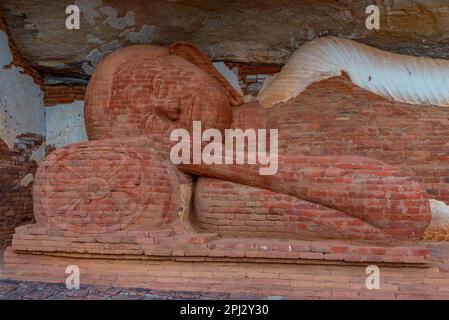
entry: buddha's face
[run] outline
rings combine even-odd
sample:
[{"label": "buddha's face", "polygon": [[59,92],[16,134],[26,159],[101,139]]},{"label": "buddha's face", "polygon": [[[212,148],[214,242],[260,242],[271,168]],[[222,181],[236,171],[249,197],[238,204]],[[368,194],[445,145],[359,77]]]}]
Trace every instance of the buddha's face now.
[{"label": "buddha's face", "polygon": [[223,130],[230,127],[232,116],[228,97],[224,89],[213,77],[181,58],[174,55],[171,55],[152,60],[134,61],[121,67],[114,76],[111,98],[109,108],[112,126],[111,130],[112,136],[135,136],[143,134],[166,137],[168,139],[172,130],[178,128],[191,129],[193,121],[201,121],[202,129],[213,128]]}]

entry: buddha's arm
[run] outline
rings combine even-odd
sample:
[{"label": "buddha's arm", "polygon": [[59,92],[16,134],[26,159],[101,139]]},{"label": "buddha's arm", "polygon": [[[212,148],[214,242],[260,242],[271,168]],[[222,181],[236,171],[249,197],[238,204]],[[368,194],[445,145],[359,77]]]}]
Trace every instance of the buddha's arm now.
[{"label": "buddha's arm", "polygon": [[179,165],[178,168],[187,173],[217,178],[293,196],[342,211],[352,216],[361,218],[374,226],[384,230],[399,238],[412,238],[421,235],[430,221],[430,210],[427,196],[418,183],[395,168],[376,160],[362,157],[347,156],[339,157],[323,157],[279,156],[278,171],[275,175],[260,176],[259,171],[261,165],[213,164],[209,165],[201,164]]}]

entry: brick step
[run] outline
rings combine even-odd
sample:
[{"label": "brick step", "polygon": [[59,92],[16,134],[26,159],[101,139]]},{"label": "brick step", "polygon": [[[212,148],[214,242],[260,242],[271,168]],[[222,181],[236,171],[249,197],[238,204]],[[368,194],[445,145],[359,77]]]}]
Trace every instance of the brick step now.
[{"label": "brick step", "polygon": [[262,259],[282,263],[325,263],[329,262],[350,263],[364,263],[369,262],[381,264],[404,265],[425,265],[429,263],[429,250],[419,245],[409,245],[394,244],[384,245],[335,240],[301,240],[246,238],[224,238],[214,234],[193,233],[178,235],[168,232],[161,231],[157,233],[118,232],[106,235],[60,235],[50,230],[45,231],[39,228],[31,226],[17,228],[12,243],[12,251],[21,252],[57,255],[66,255],[105,257],[116,259],[140,259],[159,258],[179,260],[193,258],[197,261],[206,261],[225,259],[232,261],[258,261]]},{"label": "brick step", "polygon": [[289,299],[321,299],[344,298],[380,299],[413,298],[449,298],[448,274],[440,271],[436,268],[419,268],[413,265],[405,269],[392,266],[380,266],[380,290],[370,290],[366,288],[367,272],[367,264],[357,265],[350,264],[342,265],[293,264],[281,263],[258,263],[214,261],[198,261],[145,260],[101,259],[80,257],[56,256],[13,251],[10,246],[5,253],[6,270],[3,274],[6,278],[24,281],[41,281],[64,284],[68,275],[65,268],[70,265],[77,265],[80,271],[80,281],[83,286],[88,284],[130,288],[150,288],[154,290],[185,290],[211,293],[224,292],[237,296],[244,294],[270,296],[274,295]]}]

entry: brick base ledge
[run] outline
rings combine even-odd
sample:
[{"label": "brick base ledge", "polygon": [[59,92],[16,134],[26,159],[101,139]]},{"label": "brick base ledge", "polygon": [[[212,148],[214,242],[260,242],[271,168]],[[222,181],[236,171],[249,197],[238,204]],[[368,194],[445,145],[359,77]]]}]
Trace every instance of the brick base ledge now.
[{"label": "brick base ledge", "polygon": [[436,267],[424,268],[409,267],[403,268],[387,266],[381,267],[381,283],[380,290],[368,290],[365,285],[367,277],[366,266],[348,265],[325,265],[270,263],[220,262],[203,261],[198,262],[159,260],[123,260],[65,257],[12,252],[10,247],[4,254],[8,265],[2,277],[23,281],[39,281],[64,284],[67,278],[66,269],[69,265],[77,265],[80,271],[80,281],[83,286],[92,284],[128,288],[149,288],[153,290],[197,291],[210,293],[223,292],[244,295],[280,296],[286,299],[375,299],[440,298],[447,299],[449,295],[449,280],[446,273],[438,271]]},{"label": "brick base ledge", "polygon": [[33,225],[26,225],[16,229],[10,251],[19,254],[39,254],[55,256],[89,258],[114,259],[159,260],[218,261],[232,261],[290,263],[348,263],[353,264],[370,262],[378,264],[399,265],[425,265],[429,263],[429,249],[417,245],[383,245],[330,240],[299,240],[277,239],[243,238],[223,238],[213,234],[194,233],[176,234],[173,230],[145,231],[125,231],[102,235],[77,234],[72,232],[63,232]]}]

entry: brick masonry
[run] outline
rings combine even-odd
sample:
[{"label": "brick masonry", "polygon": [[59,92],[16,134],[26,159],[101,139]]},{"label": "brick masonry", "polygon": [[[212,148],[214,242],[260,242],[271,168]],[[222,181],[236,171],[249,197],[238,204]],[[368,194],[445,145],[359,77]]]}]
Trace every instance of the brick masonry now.
[{"label": "brick masonry", "polygon": [[[266,110],[256,103],[246,104],[233,110],[233,126],[237,128],[279,128],[280,152],[289,155],[326,156],[333,155],[340,156],[349,154],[370,157],[400,168],[404,175],[408,175],[418,182],[429,197],[449,202],[448,184],[449,170],[447,163],[448,150],[446,141],[449,133],[449,112],[444,108],[428,106],[411,106],[390,101],[359,88],[343,77],[338,77],[314,84],[294,100]],[[242,221],[230,221],[235,217],[243,217],[232,205],[225,209],[220,203],[230,201],[237,201],[236,187],[229,182],[224,189],[218,181],[217,188],[206,180],[198,185],[200,192],[197,196],[206,198],[208,193],[202,185],[207,184],[210,194],[216,203],[209,211],[202,209],[196,212],[199,223],[207,229],[224,232],[240,232],[247,227],[252,232],[266,231],[291,234],[292,228],[280,230],[279,225],[286,221],[287,217],[271,216],[274,221],[267,222],[267,209],[256,207],[262,203],[270,203],[266,196],[274,196],[267,192],[261,192],[261,197],[267,200],[252,202],[244,191],[239,193],[243,200],[248,202],[243,210],[249,212]],[[329,216],[330,212],[322,212],[318,206],[312,206],[313,210],[304,205],[304,218],[309,223],[318,222],[317,216],[324,217]],[[321,181],[330,181],[338,175],[339,169],[321,173],[315,172]],[[278,213],[296,203],[283,201],[289,197],[279,196],[277,200],[284,202],[286,207],[277,209]],[[341,225],[353,225],[354,222],[340,220]],[[442,234],[435,237],[441,240],[446,239],[442,228]],[[333,232],[328,229],[323,235],[331,236]],[[307,224],[303,221],[299,225],[307,229]],[[341,232],[342,228],[336,228],[337,232]],[[293,219],[291,226],[298,221]],[[275,213],[277,208],[270,208]],[[313,164],[308,168],[312,170]]]},{"label": "brick masonry", "polygon": [[195,206],[194,216],[198,227],[209,232],[215,232],[231,236],[250,236],[305,239],[318,237],[332,239],[342,238],[351,239],[361,239],[365,238],[380,240],[385,239],[385,234],[362,219],[350,216],[343,212],[286,195],[279,194],[274,192],[241,185],[227,181],[205,178],[199,178],[196,184],[195,193]]},{"label": "brick masonry", "polygon": [[[359,264],[369,262],[400,266],[432,263],[426,243],[411,241],[420,239],[430,219],[428,200],[431,195],[443,200],[448,188],[438,187],[444,174],[439,170],[448,157],[442,138],[446,135],[447,111],[430,107],[413,107],[388,101],[354,86],[342,77],[316,83],[294,101],[266,110],[256,103],[237,105],[216,76],[207,73],[208,64],[202,70],[167,49],[150,47],[127,47],[110,55],[98,67],[87,89],[86,100],[86,126],[92,142],[61,148],[48,157],[37,173],[35,193],[37,224],[18,228],[11,247],[6,254],[6,264],[18,278],[35,277],[57,282],[56,270],[69,260],[83,265],[88,271],[86,277],[93,283],[112,281],[129,286],[140,284],[153,261],[165,261],[170,268],[169,261],[197,261],[210,268],[226,261],[226,268],[236,262],[266,267],[267,262],[278,264],[325,263]],[[167,140],[171,128],[189,128],[193,120],[203,120],[203,128],[275,128],[280,130],[280,166],[278,175],[264,178],[259,177],[257,167],[178,166],[185,172],[203,176],[196,182],[194,203],[195,215],[190,221],[189,195],[193,187],[188,178],[165,160],[169,144],[154,144],[150,141]],[[112,260],[123,268],[135,268],[135,275],[106,270],[107,260]],[[364,239],[370,242],[345,242],[334,238]],[[30,265],[41,267],[38,272],[30,271]],[[179,281],[178,287],[189,285],[189,281]],[[428,183],[439,193],[429,192]],[[189,275],[181,274],[179,279],[185,280]],[[390,242],[392,238],[408,242]],[[430,163],[436,166],[424,171]],[[308,238],[330,238],[325,241]],[[132,138],[143,134],[147,138]],[[202,232],[195,232],[194,227],[199,227]],[[425,175],[432,172],[430,181]]]},{"label": "brick masonry", "polygon": [[143,134],[163,136],[168,141],[168,132],[175,128],[191,128],[193,120],[202,120],[204,128],[211,127],[221,129],[228,127],[231,121],[231,113],[230,106],[226,91],[217,80],[213,79],[206,73],[178,56],[170,55],[168,50],[160,47],[127,47],[108,56],[97,68],[87,90],[85,108],[85,122],[89,139],[94,140],[115,137],[131,137]]},{"label": "brick masonry", "polygon": [[191,179],[173,167],[173,165],[159,155],[157,150],[151,148],[152,142],[142,137],[137,139],[103,140],[76,144],[63,148],[59,148],[52,152],[40,166],[36,175],[33,193],[34,213],[37,223],[42,226],[51,226],[56,229],[96,234],[108,233],[119,230],[152,230],[174,221],[183,204],[180,193],[183,186],[190,187]]},{"label": "brick masonry", "polygon": [[0,248],[3,248],[10,244],[15,227],[34,221],[32,197],[32,184],[25,186],[21,185],[21,180],[28,174],[34,174],[37,168],[37,164],[30,160],[30,152],[37,149],[43,142],[43,138],[32,135],[24,135],[17,138],[15,146],[13,150],[9,150],[8,146],[0,141]]},{"label": "brick masonry", "polygon": [[171,53],[184,59],[193,64],[211,76],[223,86],[229,98],[230,103],[234,106],[240,106],[243,102],[243,98],[228,82],[215,68],[211,63],[206,55],[200,50],[194,46],[188,43],[182,42],[177,42],[170,45],[169,48]]},{"label": "brick masonry", "polygon": [[85,91],[86,93],[86,86],[56,85],[44,85],[44,101],[46,106],[53,106],[61,104],[69,104],[75,101],[84,101]]},{"label": "brick masonry", "polygon": [[[287,154],[297,154],[318,156],[333,155],[358,155],[380,160],[390,165],[399,167],[404,172],[414,178],[431,197],[449,203],[449,169],[448,165],[449,155],[447,140],[449,133],[449,109],[430,106],[415,106],[389,101],[354,85],[344,77],[339,77],[313,84],[302,94],[289,103],[283,104],[268,110],[264,117],[267,126],[279,129],[280,152]],[[257,104],[247,106],[247,110],[236,109],[237,112],[250,113],[257,119],[255,109],[265,112]],[[241,114],[239,125],[245,120]]]},{"label": "brick masonry", "polygon": [[[162,48],[147,46],[122,49],[107,57],[98,67],[89,85],[86,101],[86,127],[91,140],[112,137],[130,137],[142,134],[162,137],[167,140],[171,129],[182,127],[189,129],[193,120],[202,120],[203,129],[210,127],[222,129],[230,126],[231,108],[223,90],[216,79],[181,58],[171,55]],[[286,154],[282,157],[279,173],[273,177],[268,177],[262,182],[255,178],[258,174],[254,168],[240,168],[236,166],[226,166],[226,171],[217,173],[214,166],[181,166],[181,170],[200,175],[206,175],[273,191],[331,207],[362,219],[392,235],[399,237],[419,238],[431,218],[426,195],[422,192],[421,187],[404,172],[377,160],[383,157],[367,158],[349,156],[343,157],[331,156],[307,157],[300,155]],[[274,112],[285,114],[286,109],[281,107],[262,115],[268,127],[281,129],[284,134],[281,149],[287,140],[297,146],[301,145],[290,139],[296,137],[288,130],[283,130],[283,122],[273,123]],[[247,121],[241,127],[257,126],[257,115],[264,112],[261,107],[253,116],[237,117],[237,121]],[[234,108],[236,115],[242,109],[246,109],[247,105]],[[285,123],[295,123],[295,116]]]},{"label": "brick masonry", "polygon": [[[402,243],[366,243],[359,241],[313,240],[302,240],[271,238],[225,237],[211,233],[177,232],[170,228],[162,228],[152,231],[147,227],[134,230],[111,231],[107,233],[82,232],[71,229],[64,231],[56,226],[50,228],[37,225],[28,225],[17,228],[13,238],[12,247],[15,253],[21,254],[32,253],[38,253],[67,256],[79,255],[87,257],[96,256],[100,258],[119,259],[123,256],[133,259],[157,259],[161,257],[169,260],[184,259],[193,259],[199,261],[219,260],[224,259],[230,260],[256,262],[260,260],[265,261],[295,263],[324,262],[329,261],[345,263],[356,263],[375,262],[379,264],[419,264],[424,265],[430,262],[428,249],[423,247],[422,243],[414,245]],[[13,261],[7,257],[7,265],[11,265]]]},{"label": "brick masonry", "polygon": [[[32,204],[32,184],[27,186],[22,186],[21,181],[26,175],[30,174],[34,175],[37,168],[36,162],[31,159],[34,152],[43,144],[43,136],[35,134],[26,133],[16,136],[12,150],[0,139],[0,249],[10,244],[14,228],[23,224],[34,222]],[[25,61],[16,48],[6,24],[1,11],[0,12],[0,30],[5,31],[8,36],[9,46],[13,59],[11,66],[20,67],[23,73],[31,76],[36,84],[43,87],[43,82],[41,77],[38,72]]]},{"label": "brick masonry", "polygon": [[226,64],[230,69],[237,68],[238,70],[238,77],[240,85],[244,94],[257,94],[260,90],[264,82],[267,78],[280,71],[282,67],[273,65],[272,66],[262,65],[249,65],[240,63],[228,62]]},{"label": "brick masonry", "polygon": [[[174,261],[162,259],[152,261],[123,259],[119,260],[67,257],[56,257],[30,254],[19,255],[6,251],[6,258],[11,260],[11,266],[16,265],[17,271],[13,276],[7,269],[3,276],[20,280],[45,281],[64,285],[66,276],[65,271],[68,265],[77,265],[81,270],[80,278],[83,288],[90,283],[96,283],[107,287],[140,288],[165,291],[170,290],[194,291],[209,295],[227,293],[227,298],[236,299],[247,298],[259,299],[263,297],[275,296],[286,299],[449,299],[449,280],[447,266],[447,257],[439,264],[429,268],[415,267],[400,268],[389,266],[380,266],[380,290],[368,290],[365,285],[367,278],[366,268],[368,263],[358,265],[312,264],[261,263],[238,261],[209,261],[189,259]],[[81,298],[86,292],[82,290],[79,293]],[[108,297],[100,296],[96,299],[103,299]]]}]

